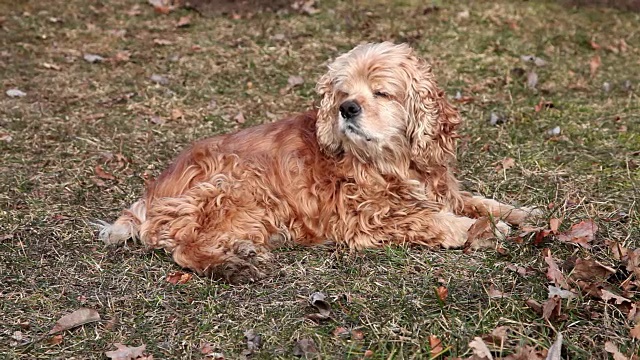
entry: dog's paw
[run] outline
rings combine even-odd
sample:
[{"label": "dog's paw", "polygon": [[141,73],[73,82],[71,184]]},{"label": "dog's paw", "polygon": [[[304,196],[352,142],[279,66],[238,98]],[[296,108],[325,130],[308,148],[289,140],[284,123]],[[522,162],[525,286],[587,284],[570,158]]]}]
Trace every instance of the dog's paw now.
[{"label": "dog's paw", "polygon": [[98,232],[98,237],[104,244],[109,245],[119,245],[124,243],[128,240],[133,238],[133,232],[130,226],[125,224],[117,223],[111,224],[101,220],[97,220],[89,224],[97,228]]}]

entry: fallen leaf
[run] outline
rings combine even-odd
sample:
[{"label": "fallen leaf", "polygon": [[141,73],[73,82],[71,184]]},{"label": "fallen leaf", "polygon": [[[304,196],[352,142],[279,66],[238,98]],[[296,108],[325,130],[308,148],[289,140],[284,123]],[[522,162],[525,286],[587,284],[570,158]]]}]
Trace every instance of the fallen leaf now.
[{"label": "fallen leaf", "polygon": [[372,350],[368,349],[364,352],[364,355],[362,355],[366,358],[371,357],[375,354],[374,353]]},{"label": "fallen leaf", "polygon": [[525,346],[516,350],[518,351],[514,354],[509,355],[502,360],[545,360],[547,354],[546,350],[539,351],[532,347],[528,346]]},{"label": "fallen leaf", "polygon": [[503,292],[499,290],[492,284],[491,284],[489,288],[488,293],[489,298],[507,298],[511,296],[510,294],[506,293]]},{"label": "fallen leaf", "polygon": [[295,344],[293,350],[293,355],[298,357],[312,355],[317,354],[318,352],[317,348],[313,339],[299,339]]},{"label": "fallen leaf", "polygon": [[0,141],[9,142],[11,142],[13,139],[11,135],[7,133],[0,133]]},{"label": "fallen leaf", "polygon": [[126,62],[130,60],[131,53],[128,51],[119,51],[111,58],[113,62],[119,63],[122,62]]},{"label": "fallen leaf", "polygon": [[507,269],[508,269],[515,272],[519,275],[524,277],[529,275],[535,273],[534,269],[530,267],[526,268],[512,264],[508,265],[507,264]]},{"label": "fallen leaf", "polygon": [[456,17],[459,21],[469,19],[470,15],[470,14],[469,10],[463,10],[465,11],[458,12],[456,15]]},{"label": "fallen leaf", "polygon": [[499,125],[504,123],[507,122],[507,118],[504,116],[492,112],[490,115],[489,120],[489,124],[493,126]]},{"label": "fallen leaf", "polygon": [[535,89],[538,83],[538,76],[536,72],[532,71],[530,71],[527,75],[527,87],[531,89]]},{"label": "fallen leaf", "polygon": [[176,27],[180,28],[183,27],[187,27],[191,25],[191,17],[187,15],[180,18],[176,24]]},{"label": "fallen leaf", "polygon": [[132,16],[137,16],[141,14],[142,13],[140,9],[140,5],[136,4],[131,9],[126,12],[127,15]]},{"label": "fallen leaf", "polygon": [[615,269],[604,265],[595,260],[591,259],[577,259],[574,267],[571,273],[570,278],[574,280],[582,280],[590,282],[602,282],[606,280],[610,275],[615,274]]},{"label": "fallen leaf", "polygon": [[595,235],[598,230],[598,226],[591,220],[586,220],[572,226],[567,232],[563,233],[557,235],[558,240],[562,241],[562,242],[579,244],[581,246],[585,248],[589,248],[592,246],[588,243],[595,239]]},{"label": "fallen leaf", "polygon": [[105,356],[111,359],[116,360],[133,360],[138,358],[142,356],[146,348],[146,344],[136,347],[129,347],[120,343],[115,343],[112,345],[116,346],[117,350],[109,351],[105,352]]},{"label": "fallen leaf", "polygon": [[199,348],[201,354],[206,355],[207,355],[213,352],[214,351],[213,346],[214,345],[209,342],[202,342]]},{"label": "fallen leaf", "polygon": [[149,4],[153,6],[155,11],[158,13],[163,14],[167,14],[176,8],[176,7],[173,0],[147,0]]},{"label": "fallen leaf", "polygon": [[640,323],[638,324],[636,324],[630,331],[630,336],[634,339],[640,339]]},{"label": "fallen leaf", "polygon": [[287,93],[292,89],[303,84],[304,84],[304,79],[300,76],[295,76],[293,75],[288,77],[287,86],[280,90],[280,94],[283,95]]},{"label": "fallen leaf", "polygon": [[159,39],[157,38],[153,40],[153,43],[160,46],[166,46],[174,44],[171,41],[163,39]]},{"label": "fallen leaf", "polygon": [[262,339],[261,335],[256,333],[253,329],[251,329],[244,332],[245,339],[247,343],[247,347],[246,351],[248,351],[248,354],[245,351],[245,355],[250,355],[251,354],[256,351],[261,347],[262,343]]},{"label": "fallen leaf", "polygon": [[100,178],[108,180],[114,180],[116,179],[115,176],[111,174],[106,172],[102,167],[101,165],[97,165],[95,168],[95,174]]},{"label": "fallen leaf", "polygon": [[104,58],[102,56],[94,54],[90,54],[88,53],[83,55],[84,60],[90,63],[94,63],[103,62],[104,60]]},{"label": "fallen leaf", "polygon": [[549,220],[549,224],[551,232],[556,233],[558,233],[557,232],[562,221],[561,219],[556,218],[552,218]]},{"label": "fallen leaf", "polygon": [[433,357],[439,354],[444,350],[442,345],[442,341],[439,339],[434,335],[430,335],[429,338],[430,352],[432,357]]},{"label": "fallen leaf", "polygon": [[546,65],[546,61],[544,59],[531,55],[524,55],[520,57],[523,62],[532,63],[539,67],[545,66]]},{"label": "fallen leaf", "polygon": [[319,11],[316,7],[315,9],[316,4],[316,0],[296,0],[291,6],[293,9],[298,11],[301,13],[309,15],[313,15],[319,12]]},{"label": "fallen leaf", "polygon": [[560,297],[554,296],[546,301],[542,306],[542,317],[546,320],[551,320],[555,319],[560,316],[561,312],[561,305],[562,301]]},{"label": "fallen leaf", "polygon": [[504,171],[502,170],[507,170],[514,167],[515,165],[515,159],[508,157],[506,158],[504,158],[496,167],[496,171],[499,172]]},{"label": "fallen leaf", "polygon": [[317,321],[324,320],[330,318],[331,308],[329,304],[326,300],[326,295],[320,292],[316,292],[311,294],[309,298],[309,303],[313,306],[318,310],[318,314],[311,314],[306,316],[309,320]]},{"label": "fallen leaf", "polygon": [[564,299],[568,299],[576,297],[576,294],[568,290],[561,289],[561,288],[550,285],[548,287],[548,298],[553,298],[551,297],[557,296]]},{"label": "fallen leaf", "polygon": [[242,112],[239,112],[234,118],[235,121],[240,124],[244,124],[245,122],[245,118]]},{"label": "fallen leaf", "polygon": [[590,71],[591,77],[594,77],[598,69],[601,65],[601,60],[600,56],[596,54],[597,55],[594,55],[590,61],[589,65],[590,67]]},{"label": "fallen leaf", "polygon": [[337,337],[348,337],[350,333],[345,327],[338,327],[333,331],[333,335]]},{"label": "fallen leaf", "polygon": [[193,274],[189,273],[185,273],[180,271],[177,271],[166,276],[166,281],[172,284],[184,284],[186,283],[192,278]]},{"label": "fallen leaf", "polygon": [[591,40],[590,42],[591,48],[595,50],[598,50],[602,47],[597,43],[594,41],[596,40]]},{"label": "fallen leaf", "polygon": [[610,300],[614,300],[616,305],[624,304],[622,303],[627,302],[631,303],[631,300],[630,300],[626,298],[615,294],[605,289],[601,289],[601,299],[607,302]]},{"label": "fallen leaf", "polygon": [[467,240],[464,246],[465,250],[472,249],[490,248],[495,246],[495,235],[493,229],[493,225],[490,218],[486,217],[482,217],[477,220],[467,231]]},{"label": "fallen leaf", "polygon": [[26,93],[18,89],[13,88],[15,89],[10,89],[6,91],[6,95],[13,98],[19,97],[23,97],[27,95]]},{"label": "fallen leaf", "polygon": [[150,78],[151,81],[160,85],[168,85],[169,83],[169,81],[167,77],[162,75],[156,74],[152,74]]},{"label": "fallen leaf", "polygon": [[561,131],[561,128],[558,126],[557,126],[553,128],[548,130],[547,133],[548,135],[552,136],[556,136],[560,135]]},{"label": "fallen leaf", "polygon": [[558,331],[556,340],[552,346],[548,349],[548,353],[546,359],[547,360],[561,360],[561,352],[563,340],[563,335],[559,332]]},{"label": "fallen leaf", "polygon": [[363,340],[365,336],[363,331],[358,329],[353,329],[355,330],[351,330],[351,338],[355,340]]},{"label": "fallen leaf", "polygon": [[436,290],[436,294],[439,300],[444,303],[448,295],[448,290],[447,288],[443,286],[439,286]]},{"label": "fallen leaf", "polygon": [[171,119],[174,121],[176,121],[184,118],[184,114],[183,111],[177,108],[176,108],[171,111]]},{"label": "fallen leaf", "polygon": [[560,270],[558,266],[552,256],[549,249],[544,249],[543,252],[545,262],[549,265],[546,275],[549,280],[556,285],[562,288],[566,289],[570,288],[563,273]]},{"label": "fallen leaf", "polygon": [[628,360],[628,357],[621,353],[618,348],[614,343],[610,341],[606,341],[604,347],[605,351],[612,354],[614,360]]},{"label": "fallen leaf", "polygon": [[529,299],[524,303],[529,307],[535,312],[540,315],[542,315],[542,306],[540,303],[533,299]]},{"label": "fallen leaf", "polygon": [[153,124],[161,125],[165,123],[166,121],[164,118],[156,115],[155,115],[151,117],[150,120]]},{"label": "fallen leaf", "polygon": [[51,63],[44,62],[42,65],[45,69],[47,69],[59,71],[61,70],[61,67],[55,64]]},{"label": "fallen leaf", "polygon": [[53,327],[47,334],[50,335],[63,331],[77,327],[89,323],[99,321],[101,320],[99,313],[96,310],[87,308],[81,308],[71,313],[66,315],[59,319]]},{"label": "fallen leaf", "polygon": [[498,348],[503,348],[507,337],[507,333],[509,328],[505,326],[501,326],[496,328],[489,334],[482,336],[482,340],[488,345]]},{"label": "fallen leaf", "polygon": [[490,350],[484,342],[480,337],[475,337],[469,344],[469,346],[472,350],[474,354],[480,358],[486,358],[490,360],[494,360]]},{"label": "fallen leaf", "polygon": [[61,334],[57,334],[59,335],[54,335],[54,336],[48,339],[47,343],[51,345],[57,345],[63,342],[63,335]]}]

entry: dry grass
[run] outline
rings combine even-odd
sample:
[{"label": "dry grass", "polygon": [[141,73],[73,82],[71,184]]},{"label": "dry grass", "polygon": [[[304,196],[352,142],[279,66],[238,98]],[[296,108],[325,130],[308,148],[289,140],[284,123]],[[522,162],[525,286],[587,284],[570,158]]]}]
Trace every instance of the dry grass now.
[{"label": "dry grass", "polygon": [[[229,358],[239,358],[245,346],[243,332],[250,328],[263,335],[263,347],[253,358],[291,358],[294,340],[313,337],[324,358],[361,358],[368,348],[375,359],[430,358],[428,335],[435,334],[451,347],[450,356],[466,356],[469,340],[504,324],[513,330],[502,356],[525,344],[548,348],[558,331],[563,331],[567,358],[605,358],[604,341],[613,341],[628,354],[639,351],[638,342],[629,339],[629,323],[615,306],[587,297],[563,303],[567,321],[548,323],[523,304],[526,299],[545,300],[547,283],[540,248],[530,244],[505,243],[507,254],[392,248],[352,255],[329,249],[282,249],[277,254],[282,270],[261,284],[234,287],[195,277],[185,285],[170,285],[163,277],[178,269],[163,252],[146,253],[136,248],[107,249],[97,242],[87,219],[112,219],[142,192],[145,174],[155,175],[190,141],[307,109],[314,103],[313,86],[328,59],[362,41],[408,41],[434,64],[441,83],[450,95],[474,96],[474,102],[459,105],[466,120],[460,151],[460,175],[468,189],[509,202],[536,205],[556,204],[546,216],[564,218],[564,228],[580,219],[595,218],[601,229],[590,251],[551,241],[546,244],[558,259],[591,254],[607,264],[616,264],[604,242],[612,239],[636,248],[640,237],[639,192],[640,109],[637,92],[640,70],[639,15],[603,9],[574,10],[551,2],[456,2],[427,13],[419,1],[322,2],[318,15],[264,14],[248,19],[192,17],[190,28],[174,27],[186,9],[159,16],[141,0],[100,1],[0,2],[0,71],[0,254],[0,354],[9,358],[101,358],[115,341],[133,345],[144,343],[155,358],[203,358],[198,348],[206,342]],[[65,332],[61,345],[38,341],[16,346],[10,336],[19,330],[28,342],[47,332],[58,317],[82,306],[96,308],[105,321]],[[538,90],[528,89],[510,69],[525,66],[519,56],[529,54],[542,56],[549,64],[535,69],[539,76]],[[316,290],[328,294],[334,311],[333,320],[316,324],[304,318],[313,311],[305,299]],[[91,64],[81,59],[84,52],[110,58],[120,51],[131,52],[130,61]],[[591,78],[588,62],[596,53],[589,44],[593,38],[600,46],[601,66]],[[333,336],[336,326],[363,331],[363,340]],[[290,75],[302,75],[305,85],[281,95]],[[523,278],[505,268],[510,264],[534,267],[535,274]],[[494,164],[507,156],[516,159],[516,167],[497,173]],[[510,119],[505,125],[491,126],[486,123],[492,111]],[[486,292],[492,284],[512,297],[492,300]],[[604,48],[623,38],[628,46],[625,52],[615,53]],[[445,304],[438,301],[434,290],[442,284],[450,290]],[[16,86],[28,94],[24,98],[8,98],[3,92]],[[96,179],[95,167],[100,165],[117,180]],[[533,111],[541,97],[554,103],[554,109]],[[162,86],[149,81],[152,74],[165,75],[169,83]],[[604,221],[620,211],[629,214],[625,221]],[[560,125],[562,135],[551,139],[546,131]],[[242,126],[233,120],[240,111],[247,120]],[[110,155],[123,154],[128,161],[109,160]],[[137,17],[128,14],[136,3],[141,5]],[[44,63],[59,65],[60,71],[44,68]],[[604,81],[612,84],[609,93],[601,90]],[[636,89],[621,86],[627,79]],[[457,15],[469,9],[469,19]],[[159,46],[154,39],[171,42]]]}]

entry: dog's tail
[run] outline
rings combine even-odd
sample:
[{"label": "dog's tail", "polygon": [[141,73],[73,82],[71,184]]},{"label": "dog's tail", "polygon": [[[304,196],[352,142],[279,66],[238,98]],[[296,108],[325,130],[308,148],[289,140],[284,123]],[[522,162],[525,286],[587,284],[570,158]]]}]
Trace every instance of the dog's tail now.
[{"label": "dog's tail", "polygon": [[139,241],[139,232],[141,224],[146,220],[146,203],[144,199],[141,199],[131,205],[129,209],[124,210],[121,216],[112,224],[99,220],[92,224],[98,227],[99,231],[98,236],[106,245],[116,245],[124,243],[128,240]]}]

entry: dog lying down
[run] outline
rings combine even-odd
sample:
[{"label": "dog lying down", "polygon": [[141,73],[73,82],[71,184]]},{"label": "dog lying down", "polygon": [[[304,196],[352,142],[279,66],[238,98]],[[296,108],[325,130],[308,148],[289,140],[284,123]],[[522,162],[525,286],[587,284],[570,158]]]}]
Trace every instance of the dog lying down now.
[{"label": "dog lying down", "polygon": [[248,128],[235,133],[217,136],[197,142],[181,154],[147,189],[145,195],[128,209],[112,224],[103,223],[98,236],[107,244],[119,244],[129,239],[140,240],[147,248],[168,250],[178,264],[199,274],[223,279],[233,283],[257,280],[267,275],[272,264],[271,249],[284,242],[312,245],[331,241],[352,249],[359,249],[397,244],[414,244],[434,247],[455,248],[465,245],[468,230],[479,218],[488,216],[497,219],[494,230],[496,237],[505,236],[509,230],[508,224],[519,225],[535,210],[514,207],[461,191],[453,172],[459,115],[436,83],[431,67],[408,46],[385,42],[357,46],[331,63],[316,87],[321,99],[319,108],[276,122]]}]

